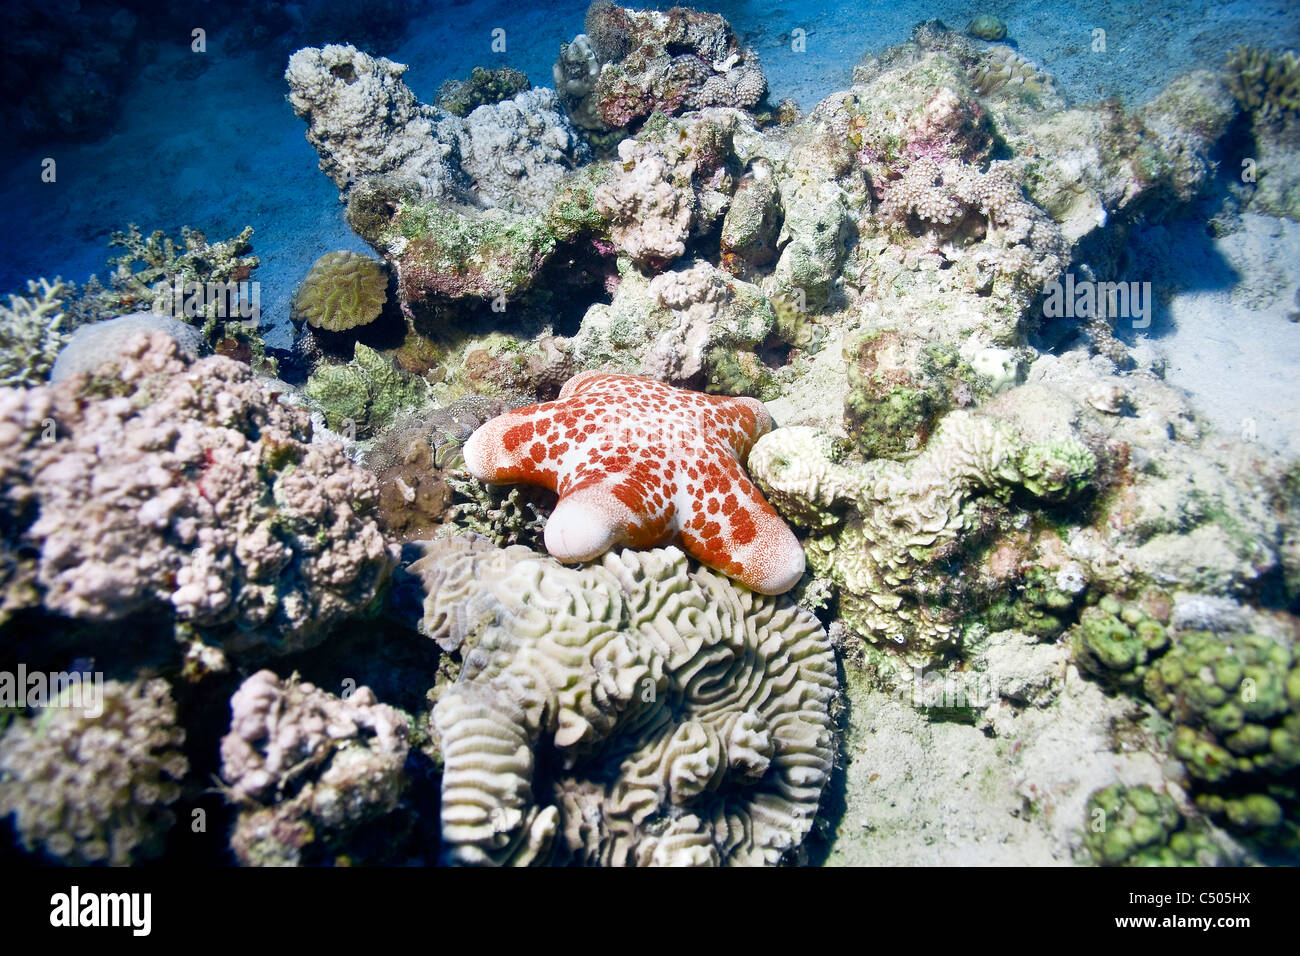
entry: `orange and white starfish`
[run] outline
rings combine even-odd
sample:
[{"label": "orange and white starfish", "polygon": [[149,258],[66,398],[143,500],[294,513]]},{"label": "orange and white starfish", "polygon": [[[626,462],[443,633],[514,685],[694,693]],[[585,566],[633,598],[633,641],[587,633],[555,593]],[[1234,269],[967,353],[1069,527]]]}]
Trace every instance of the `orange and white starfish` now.
[{"label": "orange and white starfish", "polygon": [[521,482],[556,490],[560,499],[545,528],[545,545],[552,556],[563,562],[589,561],[617,545],[649,547],[678,541],[689,555],[763,594],[779,594],[791,589],[805,570],[804,554],[797,538],[748,478],[741,467],[754,443],[773,426],[770,416],[759,400],[709,395],[683,390],[643,377],[586,371],[567,381],[557,400],[516,410],[492,419],[475,431],[463,449],[466,466],[479,479],[493,483]]}]

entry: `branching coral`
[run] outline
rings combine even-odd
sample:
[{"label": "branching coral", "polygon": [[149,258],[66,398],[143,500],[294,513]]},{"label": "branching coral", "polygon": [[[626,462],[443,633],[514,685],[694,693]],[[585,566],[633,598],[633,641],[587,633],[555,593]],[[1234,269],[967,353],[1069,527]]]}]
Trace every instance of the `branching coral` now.
[{"label": "branching coral", "polygon": [[777,863],[797,849],[808,832],[834,757],[831,705],[837,693],[834,658],[826,634],[812,616],[781,599],[759,596],[708,570],[696,568],[676,549],[611,554],[585,569],[570,569],[521,547],[497,551],[481,540],[454,539],[442,543],[408,570],[425,581],[423,630],[445,647],[461,647],[466,658],[460,680],[441,695],[432,715],[445,757],[442,809],[447,858],[464,863],[567,861],[621,865]]},{"label": "branching coral", "polygon": [[402,771],[408,751],[409,720],[402,712],[377,702],[369,687],[358,687],[343,700],[296,678],[284,682],[267,669],[247,678],[230,700],[231,730],[221,741],[222,774],[228,799],[242,807],[229,842],[242,865],[290,865],[330,858],[333,849],[343,846],[356,828],[391,813],[399,804],[405,782]]},{"label": "branching coral", "polygon": [[5,529],[11,544],[34,552],[39,600],[48,612],[94,621],[115,620],[142,609],[167,609],[196,628],[223,635],[236,625],[241,633],[228,639],[231,649],[292,650],[318,641],[335,621],[366,606],[380,591],[396,558],[369,516],[377,498],[374,477],[349,463],[337,444],[311,444],[308,413],[272,400],[245,365],[217,356],[193,362],[180,355],[169,336],[135,338],[119,360],[99,373],[32,390],[0,390],[0,434],[5,460],[14,463],[4,475],[6,499],[21,501],[22,518]]},{"label": "branching coral", "polygon": [[1240,47],[1228,56],[1226,70],[1229,87],[1233,95],[1244,108],[1267,121],[1293,119],[1300,115],[1300,56],[1294,51],[1276,52],[1253,47]]},{"label": "branching coral", "polygon": [[0,387],[37,385],[46,380],[65,338],[63,300],[69,289],[57,278],[52,283],[44,279],[28,282],[28,297],[9,295],[9,306],[0,306]]},{"label": "branching coral", "polygon": [[176,709],[166,680],[155,679],[126,683],[113,680],[102,683],[102,707],[72,706],[68,700],[58,700],[40,716],[14,721],[0,739],[0,818],[13,813],[16,833],[30,852],[38,847],[59,862],[75,865],[105,863],[121,867],[159,854],[175,816],[166,808],[180,796],[180,782],[190,767],[180,748],[186,734],[177,725]]}]

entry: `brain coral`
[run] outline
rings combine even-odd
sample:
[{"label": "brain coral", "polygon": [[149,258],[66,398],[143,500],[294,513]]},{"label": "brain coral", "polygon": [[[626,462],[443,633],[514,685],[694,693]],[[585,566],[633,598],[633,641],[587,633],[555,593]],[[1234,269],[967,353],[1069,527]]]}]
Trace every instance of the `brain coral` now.
[{"label": "brain coral", "polygon": [[296,313],[314,327],[332,331],[342,331],[371,323],[380,315],[387,298],[387,273],[383,264],[364,255],[347,251],[326,253],[318,259],[297,291],[294,304]]},{"label": "brain coral", "polygon": [[370,515],[378,499],[375,477],[347,460],[338,444],[308,444],[312,432],[307,412],[273,401],[246,365],[216,355],[193,363],[167,334],[131,339],[116,363],[93,376],[75,376],[57,385],[25,390],[0,390],[0,460],[5,460],[0,495],[15,512],[4,528],[5,546],[31,555],[33,588],[25,592],[27,604],[42,603],[50,613],[94,621],[118,620],[136,611],[167,607],[181,621],[214,634],[238,634],[236,646],[286,652],[315,642],[338,618],[363,608],[377,595],[396,559]]},{"label": "brain coral", "polygon": [[465,662],[459,681],[442,693],[432,713],[445,761],[442,803],[444,853],[460,863],[584,862],[610,865],[715,864],[775,864],[797,848],[810,829],[834,759],[832,704],[837,694],[835,660],[827,635],[813,616],[783,599],[760,596],[692,563],[676,548],[606,554],[598,563],[574,570],[520,546],[499,550],[472,536],[439,542],[408,569],[424,586],[422,629],[446,648],[461,647]]},{"label": "brain coral", "polygon": [[51,857],[74,866],[105,862],[120,867],[160,853],[163,838],[175,819],[167,807],[180,796],[179,782],[188,771],[188,761],[179,748],[186,735],[176,724],[176,709],[166,680],[152,679],[127,684],[111,680],[103,684],[102,713],[95,715],[90,708],[59,706],[49,708],[38,718],[16,720],[0,740],[0,818],[13,813],[16,833],[29,852],[38,845]]}]

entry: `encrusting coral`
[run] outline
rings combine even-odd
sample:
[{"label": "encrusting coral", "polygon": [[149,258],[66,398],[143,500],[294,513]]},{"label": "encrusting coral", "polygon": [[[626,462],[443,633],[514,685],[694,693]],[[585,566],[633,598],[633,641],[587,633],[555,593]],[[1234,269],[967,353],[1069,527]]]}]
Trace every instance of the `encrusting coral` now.
[{"label": "encrusting coral", "polygon": [[808,427],[782,427],[758,439],[748,461],[755,480],[785,517],[812,532],[805,546],[810,569],[833,585],[839,594],[839,618],[850,628],[874,642],[891,642],[905,658],[928,663],[961,641],[960,621],[975,604],[947,567],[959,550],[982,538],[995,519],[993,503],[1019,487],[1038,500],[1063,501],[1079,494],[1093,476],[1096,462],[1088,448],[1069,435],[1049,444],[1025,442],[1006,424],[963,411],[949,412],[920,455],[905,464],[882,459],[858,465],[846,463],[831,436]]},{"label": "encrusting coral", "polygon": [[176,707],[167,681],[157,678],[127,683],[111,679],[102,684],[102,699],[93,707],[61,700],[38,716],[16,719],[0,737],[0,819],[12,814],[16,834],[30,852],[38,848],[53,860],[72,865],[107,863],[114,866],[130,865],[161,854],[163,840],[176,819],[168,806],[176,801],[190,764],[181,749],[186,734],[177,724]]},{"label": "encrusting coral", "polygon": [[678,549],[612,553],[585,569],[568,569],[521,546],[498,551],[479,538],[442,541],[407,570],[424,584],[422,630],[446,648],[463,648],[465,663],[458,682],[441,693],[431,718],[445,758],[442,803],[444,854],[456,863],[582,862],[609,865],[775,864],[795,853],[810,828],[835,755],[832,706],[838,692],[833,651],[817,619],[782,599],[759,596],[706,569],[694,568]]},{"label": "encrusting coral", "polygon": [[294,304],[295,312],[311,326],[334,332],[346,330],[369,324],[379,317],[387,297],[387,273],[383,264],[363,255],[347,251],[325,253],[318,258],[297,291]]},{"label": "encrusting coral", "polygon": [[368,438],[390,423],[400,410],[420,407],[427,401],[429,390],[424,380],[401,370],[392,361],[361,342],[355,342],[353,360],[342,364],[320,364],[308,379],[303,391],[314,405],[321,410],[330,429],[351,438]]},{"label": "encrusting coral", "polygon": [[0,387],[37,385],[45,381],[66,338],[63,303],[68,287],[56,278],[52,283],[47,280],[28,281],[28,296],[10,295],[8,306],[0,306]]},{"label": "encrusting coral", "polygon": [[618,544],[645,548],[678,539],[689,554],[764,594],[779,594],[792,588],[804,571],[804,556],[796,538],[743,473],[743,464],[755,440],[771,428],[771,419],[761,402],[748,398],[726,398],[679,390],[647,378],[588,371],[569,380],[556,401],[505,413],[478,428],[463,448],[467,468],[476,478],[497,483],[524,482],[557,490],[560,500],[546,525],[546,550],[565,563],[592,560]]},{"label": "encrusting coral", "polygon": [[526,75],[512,68],[487,69],[475,66],[467,80],[447,80],[439,87],[436,105],[459,117],[466,117],[479,106],[494,104],[531,88],[531,84]]},{"label": "encrusting coral", "polygon": [[1201,826],[1189,825],[1173,798],[1146,785],[1131,787],[1115,784],[1093,794],[1089,800],[1085,828],[1085,847],[1097,862],[1104,865],[1157,866],[1213,866],[1224,862],[1223,853]]},{"label": "encrusting coral", "polygon": [[5,525],[6,545],[30,554],[23,603],[40,605],[50,613],[93,621],[116,620],[143,609],[168,610],[180,621],[227,639],[232,650],[254,648],[281,653],[317,642],[340,617],[364,608],[379,592],[397,558],[370,517],[378,494],[373,476],[348,462],[338,444],[309,444],[311,429],[307,411],[277,403],[244,364],[216,356],[194,362],[180,354],[171,337],[158,333],[133,339],[121,356],[95,374],[76,376],[55,386],[0,391],[0,444],[6,464],[2,490],[12,517]]},{"label": "encrusting coral", "polygon": [[369,687],[359,687],[342,699],[298,679],[283,680],[264,669],[246,679],[230,700],[231,728],[221,742],[221,772],[227,799],[241,807],[230,841],[231,848],[242,865],[270,866],[332,861],[334,851],[346,846],[355,829],[391,813],[399,804],[406,782],[403,771],[408,751],[409,719],[400,711],[378,702]]}]

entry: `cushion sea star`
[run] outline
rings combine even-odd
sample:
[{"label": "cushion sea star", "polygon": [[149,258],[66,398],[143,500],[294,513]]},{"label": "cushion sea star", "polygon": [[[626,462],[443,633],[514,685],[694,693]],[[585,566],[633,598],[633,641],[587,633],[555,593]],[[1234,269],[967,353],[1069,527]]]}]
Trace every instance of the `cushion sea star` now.
[{"label": "cushion sea star", "polygon": [[771,418],[759,400],[707,395],[675,388],[649,378],[587,371],[567,381],[557,400],[513,411],[488,421],[473,434],[463,449],[467,469],[479,479],[495,483],[523,482],[551,488],[560,498],[545,528],[545,545],[552,556],[563,562],[589,561],[618,544],[650,548],[677,539],[690,555],[761,593],[779,594],[792,588],[804,571],[804,555],[798,540],[743,472],[742,464],[756,440],[772,428]]}]

